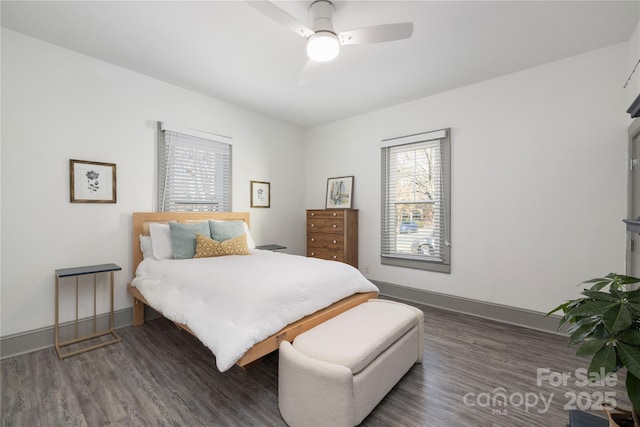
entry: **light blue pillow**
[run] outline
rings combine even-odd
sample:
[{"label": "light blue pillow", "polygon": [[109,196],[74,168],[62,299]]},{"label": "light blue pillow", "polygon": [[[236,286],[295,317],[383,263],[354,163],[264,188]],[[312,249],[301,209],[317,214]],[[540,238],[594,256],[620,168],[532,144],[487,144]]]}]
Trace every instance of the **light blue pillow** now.
[{"label": "light blue pillow", "polygon": [[209,220],[209,224],[211,236],[211,238],[219,242],[223,242],[232,238],[245,234],[244,225],[244,221],[217,221]]},{"label": "light blue pillow", "polygon": [[186,259],[193,258],[195,254],[196,244],[196,234],[201,234],[206,237],[210,237],[209,223],[205,222],[187,224],[171,222],[170,225],[171,243],[173,251],[173,257],[176,259]]}]

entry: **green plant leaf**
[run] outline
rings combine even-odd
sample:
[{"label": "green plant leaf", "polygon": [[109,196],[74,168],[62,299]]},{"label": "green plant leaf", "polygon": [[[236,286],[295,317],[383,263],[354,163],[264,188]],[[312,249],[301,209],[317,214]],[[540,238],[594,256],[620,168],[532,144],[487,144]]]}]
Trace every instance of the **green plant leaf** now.
[{"label": "green plant leaf", "polygon": [[617,337],[618,340],[626,344],[636,346],[640,346],[640,330],[630,330],[632,329],[621,332]]},{"label": "green plant leaf", "polygon": [[631,315],[625,304],[619,303],[607,310],[607,311],[602,318],[603,322],[611,334],[615,335],[631,326],[633,322]]},{"label": "green plant leaf", "polygon": [[585,342],[581,347],[577,350],[576,355],[581,357],[585,356],[589,356],[593,355],[603,348],[606,344],[608,340],[606,339],[594,339]]},{"label": "green plant leaf", "polygon": [[591,324],[600,323],[602,320],[602,316],[598,315],[593,315],[595,316],[584,316],[573,318],[575,326],[581,326],[587,324]]},{"label": "green plant leaf", "polygon": [[617,297],[605,292],[586,290],[581,292],[581,294],[585,295],[591,299],[601,301],[608,301],[617,302],[621,299]]},{"label": "green plant leaf", "polygon": [[549,316],[560,310],[562,310],[564,314],[565,313],[570,302],[570,300],[559,305],[552,310],[545,314],[547,315],[544,316]]},{"label": "green plant leaf", "polygon": [[591,335],[592,338],[597,339],[609,339],[611,336],[606,329],[603,323],[599,323],[594,330]]},{"label": "green plant leaf", "polygon": [[588,369],[589,373],[597,373],[599,376],[601,368],[605,368],[604,369],[605,374],[616,371],[616,348],[612,345],[607,345],[596,352],[593,358]]},{"label": "green plant leaf", "polygon": [[568,345],[572,346],[584,340],[585,338],[590,336],[594,331],[599,324],[592,324],[588,323],[583,325],[578,328],[570,335]]},{"label": "green plant leaf", "polygon": [[566,313],[569,318],[570,319],[577,316],[586,316],[603,315],[611,308],[621,303],[617,302],[601,301],[588,300],[583,303],[571,309]]},{"label": "green plant leaf", "polygon": [[558,311],[562,310],[563,314],[566,314],[566,312],[575,307],[585,302],[588,299],[582,298],[578,298],[580,299],[569,300],[559,305],[552,310],[547,313],[546,312],[546,316],[549,316],[553,314]]},{"label": "green plant leaf", "polygon": [[624,366],[622,362],[619,357],[618,353],[616,353],[616,365],[613,372],[616,372],[623,368]]},{"label": "green plant leaf", "polygon": [[607,277],[611,276],[611,278],[620,283],[625,285],[640,282],[640,278],[624,275],[612,273],[610,273]]},{"label": "green plant leaf", "polygon": [[624,281],[625,285],[632,284],[640,283],[640,278],[631,276],[624,276]]},{"label": "green plant leaf", "polygon": [[631,373],[627,371],[626,383],[625,383],[628,396],[633,406],[637,412],[640,412],[640,379]]},{"label": "green plant leaf", "polygon": [[585,317],[577,319],[568,329],[567,332],[570,336],[579,329],[585,325],[590,326],[594,326],[603,322],[600,316],[592,316],[590,317]]},{"label": "green plant leaf", "polygon": [[590,290],[595,291],[599,291],[611,283],[607,280],[603,279],[592,279],[591,281],[583,282],[584,283],[595,283],[590,289]]},{"label": "green plant leaf", "polygon": [[635,346],[631,346],[622,342],[617,343],[618,354],[622,362],[629,372],[638,378],[640,378],[640,349]]},{"label": "green plant leaf", "polygon": [[574,308],[574,307],[584,303],[586,300],[583,298],[579,298],[573,300],[567,301],[567,309],[569,309]]},{"label": "green plant leaf", "polygon": [[617,279],[614,279],[610,282],[609,287],[609,292],[612,293],[615,291],[617,291],[623,286],[621,281]]},{"label": "green plant leaf", "polygon": [[640,302],[640,289],[635,290],[630,292],[629,293],[627,297],[629,301],[638,302]]},{"label": "green plant leaf", "polygon": [[591,283],[604,282],[608,283],[609,281],[609,279],[605,278],[594,278],[581,282],[585,284]]},{"label": "green plant leaf", "polygon": [[616,297],[620,300],[623,300],[627,298],[627,292],[617,289],[610,288],[610,294]]},{"label": "green plant leaf", "polygon": [[563,316],[560,320],[557,328],[556,331],[560,331],[565,325],[568,321],[568,320],[567,316]]},{"label": "green plant leaf", "polygon": [[640,302],[634,302],[628,301],[626,305],[627,305],[628,309],[633,313],[636,320],[640,317]]}]

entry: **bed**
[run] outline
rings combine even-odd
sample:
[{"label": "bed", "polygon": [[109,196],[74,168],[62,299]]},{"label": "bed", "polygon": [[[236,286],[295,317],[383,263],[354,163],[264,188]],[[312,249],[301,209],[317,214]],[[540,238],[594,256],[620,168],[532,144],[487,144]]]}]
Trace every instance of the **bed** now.
[{"label": "bed", "polygon": [[[173,222],[188,224],[215,221],[243,221],[249,231],[249,213],[217,212],[163,212],[159,213],[133,213],[132,245],[134,278],[127,288],[134,300],[133,311],[133,324],[138,327],[144,323],[144,307],[149,306],[175,323],[178,327],[195,336],[213,351],[219,371],[225,371],[235,364],[243,367],[278,349],[281,341],[292,341],[296,336],[329,319],[357,305],[377,296],[377,288],[356,270],[346,264],[268,251],[251,250],[251,255],[234,255],[202,259],[166,260],[144,259],[140,243],[140,236],[149,236],[151,224],[166,224]],[[261,282],[276,274],[267,271],[272,268],[290,272],[281,282],[292,282],[293,289],[280,289],[280,283],[264,287]],[[319,287],[314,281],[333,273],[335,269],[338,280],[331,279],[326,282],[344,282],[338,287],[322,287],[322,292],[316,292]],[[217,292],[199,284],[206,282],[205,277],[216,277],[218,284],[234,282],[234,286],[219,286]],[[236,279],[241,271],[253,271],[253,276],[249,275],[246,292],[241,291]],[[232,312],[242,312],[241,320],[220,318],[227,307],[238,307]],[[247,335],[242,327],[243,316],[253,316],[254,311],[260,319],[259,328],[247,318]],[[182,302],[192,298],[201,311],[197,313]],[[200,265],[214,270],[215,274],[200,272]],[[307,271],[313,276],[313,284],[304,277]],[[216,309],[208,308],[203,302],[217,304]],[[200,317],[217,316],[209,318],[203,327]],[[274,312],[266,315],[257,314],[264,309]],[[234,348],[232,352],[220,348],[226,345]],[[264,269],[260,276],[255,273],[258,269]],[[185,284],[189,278],[196,284]],[[236,338],[248,341],[236,343]],[[214,298],[204,292],[211,292]],[[155,280],[162,276],[163,281]]]}]

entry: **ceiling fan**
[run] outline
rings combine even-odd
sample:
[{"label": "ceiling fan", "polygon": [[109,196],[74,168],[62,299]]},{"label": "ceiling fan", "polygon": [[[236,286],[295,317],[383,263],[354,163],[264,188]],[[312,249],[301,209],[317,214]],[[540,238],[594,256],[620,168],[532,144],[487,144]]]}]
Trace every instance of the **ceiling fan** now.
[{"label": "ceiling fan", "polygon": [[309,12],[311,28],[302,23],[285,11],[268,1],[247,1],[247,3],[271,19],[279,23],[307,40],[306,49],[308,60],[297,83],[303,84],[309,81],[315,72],[319,63],[333,60],[339,55],[341,45],[378,43],[405,39],[410,38],[413,32],[413,24],[409,22],[405,23],[384,24],[364,27],[350,31],[338,32],[334,31],[332,19],[335,9],[334,4],[328,0],[314,0],[309,7]]}]

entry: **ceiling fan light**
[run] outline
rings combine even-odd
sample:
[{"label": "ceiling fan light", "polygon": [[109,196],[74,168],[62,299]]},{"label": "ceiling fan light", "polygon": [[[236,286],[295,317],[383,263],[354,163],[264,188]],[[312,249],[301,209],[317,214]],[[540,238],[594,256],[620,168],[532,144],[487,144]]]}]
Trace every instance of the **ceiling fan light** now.
[{"label": "ceiling fan light", "polygon": [[340,44],[338,38],[334,33],[326,31],[319,31],[308,38],[307,45],[307,55],[312,60],[320,62],[324,62],[332,60],[338,56],[340,48]]}]

